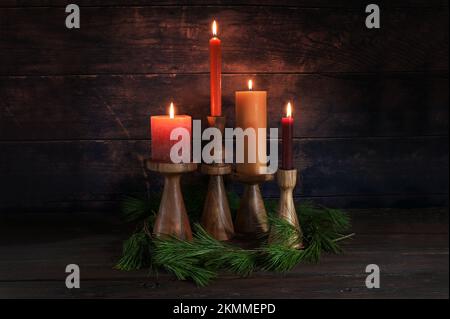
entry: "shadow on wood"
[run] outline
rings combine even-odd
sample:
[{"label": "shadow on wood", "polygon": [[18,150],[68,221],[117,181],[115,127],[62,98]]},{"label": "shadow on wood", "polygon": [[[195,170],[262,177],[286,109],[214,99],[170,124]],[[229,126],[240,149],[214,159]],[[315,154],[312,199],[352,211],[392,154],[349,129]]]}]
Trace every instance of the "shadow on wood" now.
[{"label": "shadow on wood", "polygon": [[197,164],[193,163],[180,164],[162,163],[147,161],[147,169],[158,172],[164,175],[165,179],[164,184],[164,188],[158,213],[154,224],[153,233],[156,237],[169,236],[174,236],[183,240],[192,240],[192,233],[181,190],[180,184],[181,174],[184,173],[191,172],[197,169]]}]

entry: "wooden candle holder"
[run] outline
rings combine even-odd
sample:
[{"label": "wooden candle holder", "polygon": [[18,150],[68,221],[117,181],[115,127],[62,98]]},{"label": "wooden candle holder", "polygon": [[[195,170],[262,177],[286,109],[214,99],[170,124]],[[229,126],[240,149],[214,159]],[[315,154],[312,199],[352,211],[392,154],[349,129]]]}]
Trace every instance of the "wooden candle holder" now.
[{"label": "wooden candle holder", "polygon": [[181,175],[184,173],[195,171],[199,165],[195,163],[180,163],[180,164],[156,162],[149,160],[146,163],[147,169],[161,173],[164,177],[164,188],[158,213],[154,224],[153,233],[156,237],[173,236],[183,240],[192,240],[192,233],[181,190],[180,183]]},{"label": "wooden candle holder", "polygon": [[237,180],[245,184],[246,184],[244,193],[236,216],[235,227],[236,231],[243,234],[252,235],[257,235],[267,233],[269,229],[266,210],[262,196],[260,191],[259,184],[272,180],[274,178],[273,174],[264,174],[252,176],[236,173],[233,177]]},{"label": "wooden candle holder", "polygon": [[[303,248],[302,239],[302,231],[298,219],[293,198],[293,191],[296,185],[297,177],[297,169],[287,170],[279,169],[276,174],[277,180],[280,190],[280,197],[278,209],[277,213],[279,217],[287,221],[294,226],[297,230],[299,234],[299,238],[292,238],[292,243],[295,248]],[[273,236],[269,236],[269,239]]]},{"label": "wooden candle holder", "polygon": [[216,166],[218,165],[201,165],[201,172],[210,176],[201,222],[202,225],[208,233],[216,239],[223,241],[231,239],[234,235],[234,229],[227,197],[223,180],[223,175],[231,174],[231,165]]},{"label": "wooden candle holder", "polygon": [[[202,225],[208,233],[216,239],[224,241],[231,239],[234,235],[234,229],[230,210],[226,192],[223,179],[223,176],[232,173],[232,166],[224,163],[224,150],[221,155],[222,160],[221,163],[207,164],[202,164],[201,169],[202,173],[210,176],[201,222]],[[220,117],[208,116],[207,118],[209,126],[218,128],[223,134],[225,125],[225,117]]]}]

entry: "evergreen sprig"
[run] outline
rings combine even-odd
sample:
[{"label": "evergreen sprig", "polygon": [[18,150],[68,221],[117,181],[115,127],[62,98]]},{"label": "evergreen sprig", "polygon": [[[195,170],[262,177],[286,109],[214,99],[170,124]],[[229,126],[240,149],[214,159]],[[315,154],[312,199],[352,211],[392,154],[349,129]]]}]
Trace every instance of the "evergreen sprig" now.
[{"label": "evergreen sprig", "polygon": [[115,268],[120,270],[129,271],[143,268],[151,266],[152,260],[152,252],[151,254],[152,243],[150,237],[144,231],[140,231],[135,233],[128,239],[124,242],[123,249],[123,255],[119,261],[116,265]]},{"label": "evergreen sprig", "polygon": [[194,237],[192,241],[184,241],[173,237],[162,239],[154,239],[155,248],[153,260],[155,265],[171,272],[180,280],[192,279],[198,286],[205,286],[214,278],[218,276],[218,271],[225,270],[241,276],[247,276],[253,271],[255,263],[254,258],[254,254],[243,249],[226,244],[211,237],[200,225],[196,224],[195,227]]},{"label": "evergreen sprig", "polygon": [[306,202],[297,208],[304,231],[304,242],[310,251],[308,253],[310,256],[309,260],[316,262],[319,260],[320,254],[321,251],[335,253],[341,253],[341,248],[337,240],[342,237],[344,232],[348,231],[350,227],[350,219],[347,213],[337,209],[332,209],[321,206],[316,206],[310,202]]},{"label": "evergreen sprig", "polygon": [[163,268],[172,273],[180,280],[186,280],[190,279],[200,286],[206,286],[211,280],[217,276],[216,272],[205,267],[203,262],[210,249],[202,249],[202,247],[198,247],[195,241],[188,242],[173,238],[168,238],[164,239],[155,239],[154,264]]},{"label": "evergreen sprig", "polygon": [[160,198],[160,194],[150,194],[146,197],[142,195],[132,196],[125,196],[122,202],[121,207],[123,218],[126,222],[133,222],[140,221],[150,216],[155,215],[158,210],[158,205]]},{"label": "evergreen sprig", "polygon": [[[348,215],[340,210],[317,206],[309,202],[298,205],[297,210],[303,233],[299,232],[288,222],[275,216],[274,212],[276,206],[274,201],[267,202],[271,231],[260,248],[252,249],[245,249],[213,239],[199,224],[194,224],[194,237],[192,241],[184,241],[173,237],[165,238],[152,238],[150,231],[153,225],[155,208],[151,204],[142,202],[143,198],[136,198],[128,197],[123,206],[126,220],[140,221],[143,226],[124,243],[123,256],[116,265],[116,269],[129,270],[145,268],[162,269],[174,274],[179,280],[191,280],[199,286],[205,286],[218,276],[219,271],[226,271],[244,277],[259,269],[268,271],[285,272],[290,270],[302,262],[318,262],[322,252],[341,253],[339,242],[354,235],[342,235],[350,228],[350,219]],[[197,206],[187,201],[186,206],[199,210]],[[233,203],[238,196],[230,194]],[[305,248],[297,249],[302,242]]]},{"label": "evergreen sprig", "polygon": [[247,250],[216,240],[211,236],[197,223],[195,226],[195,238],[194,242],[200,247],[206,249],[210,249],[209,254],[206,255],[205,266],[217,270],[215,271],[225,270],[243,277],[249,276],[255,268],[256,256],[255,252]]}]

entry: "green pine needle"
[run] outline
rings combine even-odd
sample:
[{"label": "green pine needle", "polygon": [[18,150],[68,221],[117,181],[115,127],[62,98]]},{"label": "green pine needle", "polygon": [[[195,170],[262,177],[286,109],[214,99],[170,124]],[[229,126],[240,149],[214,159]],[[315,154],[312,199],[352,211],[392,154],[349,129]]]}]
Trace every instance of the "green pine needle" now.
[{"label": "green pine needle", "polygon": [[137,221],[142,220],[150,216],[155,214],[158,210],[159,201],[160,195],[154,194],[150,194],[148,198],[141,196],[126,196],[122,202],[121,208],[124,220],[128,222],[133,222]]},{"label": "green pine needle", "polygon": [[[122,207],[126,221],[138,221],[142,223],[141,230],[135,233],[124,243],[123,256],[116,265],[116,269],[127,270],[140,269],[148,266],[153,270],[160,268],[172,273],[180,280],[191,280],[199,286],[206,286],[216,277],[220,271],[226,271],[244,277],[259,269],[269,271],[286,272],[294,268],[301,262],[315,263],[319,261],[322,252],[341,253],[340,241],[349,238],[354,234],[343,235],[350,227],[350,219],[347,214],[339,210],[314,205],[308,202],[300,204],[297,208],[298,217],[304,233],[299,232],[287,221],[276,216],[277,201],[272,200],[266,202],[266,207],[269,212],[269,220],[271,231],[265,242],[259,249],[243,249],[230,244],[218,241],[211,236],[198,224],[194,224],[194,237],[192,241],[185,241],[174,238],[153,238],[149,235],[153,225],[155,212],[159,203],[159,196],[153,196],[148,199],[127,196]],[[201,207],[203,192],[196,191],[185,197],[187,210],[193,219],[198,220]],[[235,193],[229,193],[230,207],[237,208],[239,200]],[[301,241],[305,248],[300,250],[295,248]]]},{"label": "green pine needle", "polygon": [[205,266],[210,267],[216,270],[226,270],[243,277],[249,276],[253,271],[255,267],[255,253],[218,241],[211,236],[197,223],[195,226],[195,242],[198,247],[203,247],[206,249],[210,249],[206,260],[205,261]]},{"label": "green pine needle", "polygon": [[262,269],[269,271],[283,272],[287,272],[293,268],[302,260],[303,256],[303,251],[298,249],[292,248],[283,244],[270,244],[261,249],[264,255]]},{"label": "green pine needle", "polygon": [[302,234],[291,224],[287,220],[279,218],[278,216],[270,214],[268,217],[270,228],[270,235],[268,239],[271,244],[277,244],[275,245],[281,244],[287,247],[292,247],[297,245],[301,243],[302,239]]},{"label": "green pine needle", "polygon": [[172,273],[180,280],[186,280],[191,279],[199,286],[206,286],[211,280],[217,276],[216,272],[203,266],[204,257],[210,252],[210,248],[206,248],[197,247],[194,241],[190,242],[181,240],[174,238],[167,238],[163,239],[156,239],[155,241],[154,261],[156,265],[161,267]]},{"label": "green pine needle", "polygon": [[148,267],[151,265],[152,254],[151,253],[151,239],[145,232],[141,231],[142,232],[135,233],[127,240],[124,242],[123,251],[123,256],[116,265],[115,268],[121,270],[127,271],[136,270]]},{"label": "green pine needle", "polygon": [[227,197],[229,202],[229,206],[232,211],[237,211],[239,207],[240,201],[240,199],[237,193],[235,192],[228,192]]},{"label": "green pine needle", "polygon": [[321,252],[339,253],[342,251],[339,244],[339,242],[335,240],[343,236],[341,234],[347,231],[350,227],[350,219],[347,213],[340,210],[316,206],[309,202],[305,202],[297,207],[297,211],[299,215],[299,219],[302,225],[304,233],[304,241],[306,246],[308,261],[315,262],[319,261]]},{"label": "green pine needle", "polygon": [[170,272],[174,273],[177,278],[181,280],[192,279],[198,286],[204,286],[208,284],[210,280],[216,277],[219,270],[227,270],[232,272],[241,276],[248,276],[254,270],[254,254],[240,248],[234,247],[218,241],[209,235],[200,225],[196,224],[194,237],[193,241],[188,242],[173,238],[158,239],[154,240],[155,246],[153,259],[155,264],[164,268]]}]

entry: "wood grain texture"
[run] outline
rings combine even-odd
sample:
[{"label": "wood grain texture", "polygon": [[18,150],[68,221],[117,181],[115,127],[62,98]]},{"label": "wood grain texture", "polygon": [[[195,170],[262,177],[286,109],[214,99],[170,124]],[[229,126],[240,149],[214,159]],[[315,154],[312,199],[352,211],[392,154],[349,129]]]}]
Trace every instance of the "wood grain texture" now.
[{"label": "wood grain texture", "polygon": [[[329,7],[360,8],[367,4],[364,1],[358,0],[272,0],[78,0],[77,4],[82,7],[89,6],[198,6],[202,5],[215,6],[272,6],[281,7],[279,6],[318,8]],[[448,1],[444,0],[380,0],[376,2],[382,7],[448,7]],[[56,7],[62,7],[73,2],[69,0],[2,0],[0,7],[37,7],[41,6]]]},{"label": "wood grain texture", "polygon": [[223,241],[231,239],[234,235],[234,227],[232,219],[226,191],[222,175],[210,175],[209,178],[208,187],[201,220],[201,224],[206,231],[216,239]]},{"label": "wood grain texture", "polygon": [[[314,198],[320,201],[330,197],[339,206],[365,207],[378,204],[383,206],[383,196],[387,196],[387,204],[399,206],[420,205],[421,201],[430,205],[448,205],[448,137],[418,137],[410,138],[314,139],[295,139],[295,166],[299,171],[301,183],[297,186],[295,196]],[[7,142],[0,142],[0,186],[2,193],[0,204],[2,211],[14,208],[78,209],[88,204],[105,205],[112,201],[119,202],[123,194],[145,191],[149,186],[154,190],[161,189],[162,183],[157,174],[147,176],[142,160],[150,155],[150,141],[131,141],[127,140],[99,141]],[[268,196],[278,196],[278,189],[275,183],[265,183],[262,187],[263,193]],[[186,183],[193,182],[199,173],[186,176]],[[233,183],[232,187],[242,191],[241,185]]]},{"label": "wood grain texture", "polygon": [[179,174],[192,172],[197,170],[198,168],[198,164],[196,163],[176,163],[178,164],[173,163],[157,162],[150,160],[146,160],[146,168],[149,170],[163,174]]},{"label": "wood grain texture", "polygon": [[[121,272],[112,269],[121,254],[121,243],[131,231],[112,214],[76,213],[72,215],[56,214],[0,214],[0,297],[5,298],[174,298],[417,298],[448,298],[448,209],[382,210],[371,210],[352,211],[353,231],[358,234],[352,240],[344,243],[345,252],[341,255],[324,255],[319,264],[302,264],[289,273],[282,275],[258,271],[245,280],[224,273],[209,287],[199,288],[188,282],[178,282],[165,273],[160,273],[158,280],[148,276],[148,271]],[[68,263],[77,263],[82,269],[82,289],[67,290],[64,285],[65,276],[64,269]],[[375,262],[382,268],[382,289],[367,289],[364,284],[366,275],[364,271],[366,265]]]},{"label": "wood grain texture", "polygon": [[[279,169],[276,174],[276,178],[278,186],[280,189],[280,197],[278,202],[277,215],[280,218],[290,223],[298,232],[298,236],[292,236],[295,238],[291,238],[293,246],[298,248],[303,247],[302,242],[302,232],[300,224],[298,219],[293,196],[293,191],[296,186],[297,182],[297,170],[287,170]],[[269,237],[269,240],[273,239],[274,230],[271,230],[271,237]]]},{"label": "wood grain texture", "polygon": [[439,71],[448,70],[448,11],[438,7],[410,8],[384,8],[383,13],[383,29],[371,30],[365,27],[366,15],[362,9],[329,8],[268,7],[264,6],[190,7],[186,6],[136,7],[83,7],[82,28],[70,31],[64,27],[65,13],[63,8],[42,7],[30,8],[0,8],[0,45],[1,75],[164,73],[189,73],[208,72],[208,58],[207,43],[210,36],[210,22],[215,17],[220,17],[220,35],[223,45],[223,73],[284,72],[370,72],[403,71]]},{"label": "wood grain texture", "polygon": [[240,200],[239,208],[236,215],[235,224],[236,232],[242,234],[255,237],[268,232],[269,228],[267,215],[260,189],[258,184],[250,184],[245,186],[244,192]]},{"label": "wood grain texture", "polygon": [[147,159],[146,164],[146,168],[152,171],[158,172],[164,176],[164,185],[161,200],[154,224],[153,233],[156,237],[169,237],[173,236],[182,240],[192,240],[192,233],[189,218],[186,211],[184,200],[180,185],[180,181],[182,174],[192,172],[196,170],[198,165],[195,163],[182,163],[178,164],[155,162]]},{"label": "wood grain texture", "polygon": [[[214,151],[212,155],[214,159],[213,164],[201,164],[201,172],[209,176],[208,186],[201,219],[201,225],[215,239],[223,241],[230,240],[234,235],[234,227],[231,215],[230,207],[224,183],[224,175],[229,175],[232,171],[232,165],[224,164],[225,154],[222,148],[222,152],[217,154]],[[219,130],[223,136],[226,123],[226,118],[223,116],[207,116],[208,127],[215,128]],[[221,144],[223,148],[223,138],[221,138]]]},{"label": "wood grain texture", "polygon": [[202,164],[200,168],[200,170],[203,174],[210,175],[214,175],[219,176],[228,175],[232,173],[232,165],[230,164]]},{"label": "wood grain texture", "polygon": [[259,236],[269,231],[269,225],[266,211],[259,185],[264,183],[273,179],[273,175],[269,174],[253,175],[246,175],[237,173],[233,176],[241,183],[245,183],[244,192],[240,200],[239,207],[236,214],[235,225],[236,232],[251,236]]},{"label": "wood grain texture", "polygon": [[[131,75],[127,76],[23,77],[0,77],[0,140],[143,139],[150,138],[149,125],[149,115],[163,114],[170,99],[175,101],[179,109],[206,123],[205,119],[209,111],[209,96],[207,88],[209,84],[209,75]],[[294,103],[295,128],[294,135],[298,137],[346,137],[448,135],[449,102],[448,75],[412,74],[395,74],[386,76],[372,75],[297,75],[275,74],[271,75],[258,75],[253,77],[257,87],[268,89],[268,122],[271,127],[278,127],[286,99],[291,99]],[[223,110],[229,126],[234,124],[234,91],[245,85],[248,75],[226,75],[223,79]]]},{"label": "wood grain texture", "polygon": [[[40,210],[115,209],[123,194],[162,188],[162,180],[155,174],[147,175],[142,159],[149,156],[149,116],[162,113],[169,100],[175,100],[182,110],[197,119],[205,119],[209,109],[207,44],[211,19],[218,17],[224,57],[223,104],[228,127],[234,123],[234,91],[242,88],[251,76],[256,86],[268,90],[268,118],[270,127],[278,127],[285,100],[293,100],[295,106],[296,168],[300,170],[301,180],[294,195],[298,199],[313,199],[325,205],[343,207],[448,205],[448,120],[449,116],[448,65],[448,0],[379,1],[382,11],[382,29],[370,31],[364,27],[366,2],[354,0],[245,1],[237,0],[152,1],[146,0],[80,0],[82,14],[80,31],[64,29],[66,0],[5,0],[0,3],[0,166],[0,210]],[[264,196],[278,197],[278,189],[273,182],[262,186]],[[242,186],[226,181],[228,186],[242,192]],[[192,174],[185,182],[198,181],[199,174]]]},{"label": "wood grain texture", "polygon": [[164,175],[164,186],[161,201],[153,230],[153,234],[157,237],[169,237],[173,236],[182,240],[192,240],[192,233],[189,218],[187,214],[182,193],[180,186],[181,173],[169,173]]}]

